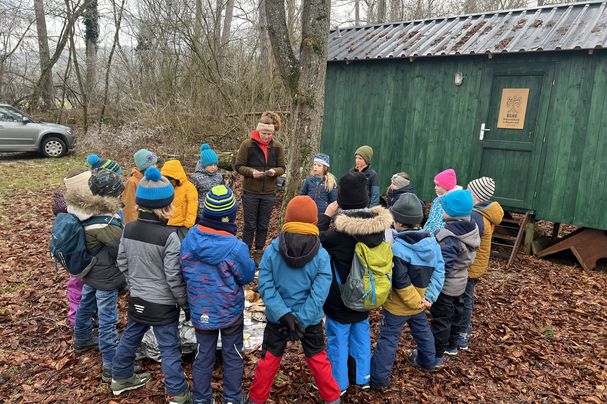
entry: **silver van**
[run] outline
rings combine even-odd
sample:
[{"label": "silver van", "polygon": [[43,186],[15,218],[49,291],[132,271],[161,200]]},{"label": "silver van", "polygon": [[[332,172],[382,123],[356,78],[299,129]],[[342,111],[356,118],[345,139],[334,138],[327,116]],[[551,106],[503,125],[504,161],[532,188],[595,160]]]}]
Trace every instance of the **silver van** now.
[{"label": "silver van", "polygon": [[61,125],[43,122],[34,119],[23,112],[7,104],[0,104],[0,152],[13,152],[36,151],[48,157],[60,157],[64,155],[75,146],[76,141],[71,128]]}]

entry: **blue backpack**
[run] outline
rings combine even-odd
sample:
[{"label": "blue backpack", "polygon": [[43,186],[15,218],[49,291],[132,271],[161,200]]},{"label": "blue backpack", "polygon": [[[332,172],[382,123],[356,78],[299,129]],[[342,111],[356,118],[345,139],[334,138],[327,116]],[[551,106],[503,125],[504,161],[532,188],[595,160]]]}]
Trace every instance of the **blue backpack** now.
[{"label": "blue backpack", "polygon": [[122,227],[122,223],[117,218],[106,216],[94,216],[87,220],[81,222],[75,215],[67,213],[59,213],[53,223],[50,250],[52,257],[59,263],[72,275],[82,277],[94,266],[96,259],[94,255],[100,251],[89,252],[86,247],[84,226],[95,224],[113,224]]}]

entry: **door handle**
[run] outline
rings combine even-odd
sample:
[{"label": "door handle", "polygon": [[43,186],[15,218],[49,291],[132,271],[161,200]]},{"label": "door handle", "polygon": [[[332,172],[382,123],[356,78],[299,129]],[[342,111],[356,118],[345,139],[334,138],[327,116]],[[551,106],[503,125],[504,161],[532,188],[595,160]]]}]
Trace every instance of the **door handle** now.
[{"label": "door handle", "polygon": [[490,131],[491,129],[485,127],[485,125],[484,121],[481,125],[479,137],[479,140],[484,140],[484,133]]}]

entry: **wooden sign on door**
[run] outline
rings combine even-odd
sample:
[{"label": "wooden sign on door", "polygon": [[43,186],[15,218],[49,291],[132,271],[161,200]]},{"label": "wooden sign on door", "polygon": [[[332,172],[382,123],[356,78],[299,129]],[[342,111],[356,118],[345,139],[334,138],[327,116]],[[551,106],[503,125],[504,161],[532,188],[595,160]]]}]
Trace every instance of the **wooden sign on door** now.
[{"label": "wooden sign on door", "polygon": [[523,129],[524,127],[526,110],[529,92],[529,88],[504,88],[502,91],[499,113],[498,117],[497,128],[512,129]]}]

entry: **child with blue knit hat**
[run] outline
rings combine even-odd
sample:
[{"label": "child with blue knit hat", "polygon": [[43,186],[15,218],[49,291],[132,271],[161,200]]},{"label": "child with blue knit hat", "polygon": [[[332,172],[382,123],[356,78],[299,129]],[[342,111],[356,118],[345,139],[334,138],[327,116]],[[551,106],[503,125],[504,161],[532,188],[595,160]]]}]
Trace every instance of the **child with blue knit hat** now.
[{"label": "child with blue knit hat", "polygon": [[318,209],[318,217],[320,218],[329,204],[337,200],[337,185],[335,176],[329,172],[330,164],[330,157],[325,154],[318,154],[314,156],[312,174],[306,178],[300,191],[300,195],[307,195],[314,200]]},{"label": "child with blue knit hat", "polygon": [[243,353],[244,301],[243,286],[252,281],[255,273],[255,262],[250,258],[248,246],[235,236],[237,229],[235,222],[238,205],[230,187],[219,185],[210,189],[203,204],[203,213],[200,223],[188,232],[181,249],[181,263],[187,288],[192,321],[195,328],[198,347],[192,370],[194,382],[194,391],[193,398],[196,403],[213,403],[213,393],[211,389],[212,375],[216,357],[215,352],[219,333],[221,333],[222,347],[224,391],[224,402],[242,402]]},{"label": "child with blue knit hat", "polygon": [[123,172],[120,166],[116,161],[109,159],[101,159],[98,155],[94,154],[89,154],[87,157],[87,164],[91,167],[91,171],[97,169],[106,169],[114,172],[119,175]]},{"label": "child with blue knit hat", "polygon": [[223,175],[219,172],[218,167],[219,160],[217,155],[213,149],[207,144],[205,143],[201,145],[200,152],[200,160],[197,162],[195,172],[191,175],[190,180],[196,187],[198,194],[198,211],[197,220],[198,224],[202,220],[205,198],[210,189],[216,186],[224,184]]},{"label": "child with blue knit hat", "polygon": [[139,181],[142,179],[147,169],[156,165],[158,158],[155,153],[145,149],[139,149],[133,156],[136,167],[134,167],[125,184],[125,190],[122,195],[124,219],[124,224],[137,220],[138,214],[136,199],[136,193]]},{"label": "child with blue knit hat", "polygon": [[137,220],[126,225],[120,244],[117,262],[129,285],[128,323],[115,354],[112,367],[112,380],[111,389],[114,395],[141,387],[152,377],[149,373],[136,374],[134,368],[135,354],[147,330],[152,326],[160,350],[165,386],[170,402],[191,402],[191,394],[182,366],[178,325],[180,306],[186,313],[186,320],[189,315],[186,287],[183,277],[179,260],[181,243],[173,228],[166,226],[173,210],[174,189],[169,180],[155,167],[148,167],[137,187],[136,194],[139,216]]},{"label": "child with blue knit hat", "polygon": [[[444,261],[445,274],[443,287],[435,302],[431,304],[432,321],[431,326],[435,341],[436,360],[435,365],[440,367],[443,363],[443,354],[453,355],[457,353],[457,339],[459,334],[465,331],[461,325],[464,308],[463,298],[468,278],[468,270],[475,258],[476,252],[480,245],[480,236],[478,226],[471,216],[474,203],[470,190],[454,190],[443,195],[440,201],[444,214],[445,226],[436,233],[436,238],[439,243]],[[432,289],[432,280],[429,288]]]}]

